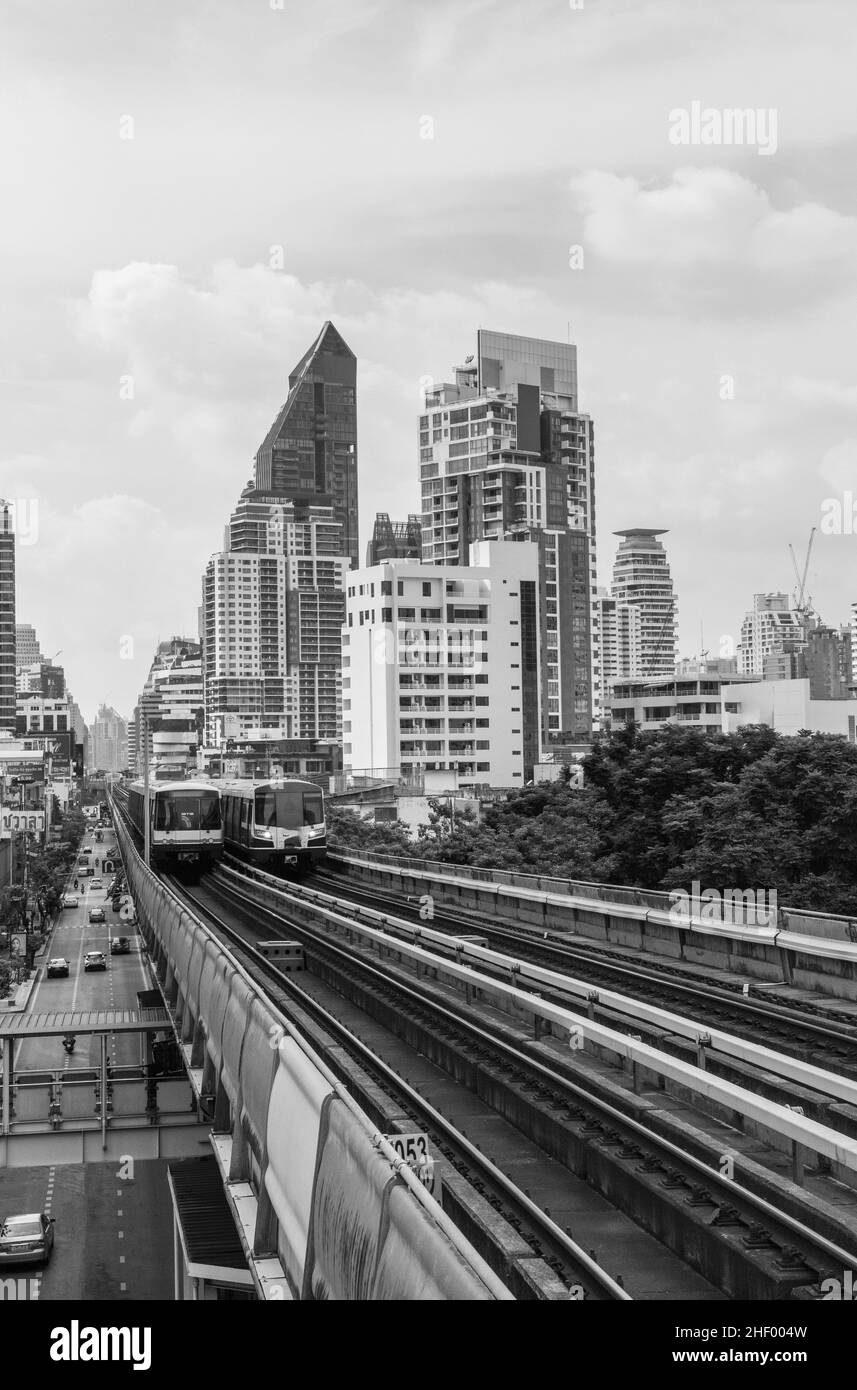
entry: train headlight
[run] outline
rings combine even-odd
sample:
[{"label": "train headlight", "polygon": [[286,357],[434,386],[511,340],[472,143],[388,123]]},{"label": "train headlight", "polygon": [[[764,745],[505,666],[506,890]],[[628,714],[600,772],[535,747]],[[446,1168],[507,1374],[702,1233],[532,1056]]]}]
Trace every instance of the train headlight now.
[{"label": "train headlight", "polygon": [[257,829],[255,833],[258,838],[269,840],[273,840],[273,832],[269,829]]},{"label": "train headlight", "polygon": [[308,827],[308,837],[317,837],[325,834],[325,828],[324,824]]}]

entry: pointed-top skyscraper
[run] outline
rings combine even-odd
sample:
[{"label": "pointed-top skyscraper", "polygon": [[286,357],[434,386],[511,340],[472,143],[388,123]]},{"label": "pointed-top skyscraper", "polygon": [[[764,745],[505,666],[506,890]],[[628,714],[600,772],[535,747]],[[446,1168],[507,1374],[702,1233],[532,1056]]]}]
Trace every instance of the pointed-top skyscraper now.
[{"label": "pointed-top skyscraper", "polygon": [[357,359],[330,320],[325,322],[319,335],[289,376],[289,394],[256,455],[255,490],[263,494],[288,498],[296,503],[332,506],[336,520],[342,525],[344,546],[354,568],[358,565],[358,480],[356,383]]},{"label": "pointed-top skyscraper", "polygon": [[256,454],[254,477],[243,491],[226,530],[224,550],[211,557],[204,576],[201,621],[207,740],[217,746],[230,736],[257,737],[255,731],[284,738],[337,739],[341,734],[341,629],[345,615],[346,573],[358,564],[356,357],[329,320],[289,377],[289,394]]}]

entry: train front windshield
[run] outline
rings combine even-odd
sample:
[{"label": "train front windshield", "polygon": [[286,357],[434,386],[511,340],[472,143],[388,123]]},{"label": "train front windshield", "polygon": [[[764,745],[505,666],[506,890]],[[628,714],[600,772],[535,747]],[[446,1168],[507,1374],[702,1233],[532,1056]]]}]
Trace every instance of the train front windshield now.
[{"label": "train front windshield", "polygon": [[257,826],[274,827],[296,830],[305,825],[317,825],[323,822],[323,799],[320,792],[306,792],[299,790],[270,789],[255,793],[255,817]]},{"label": "train front windshield", "polygon": [[155,828],[168,832],[202,830],[211,831],[221,829],[220,800],[216,791],[174,793],[157,797]]}]

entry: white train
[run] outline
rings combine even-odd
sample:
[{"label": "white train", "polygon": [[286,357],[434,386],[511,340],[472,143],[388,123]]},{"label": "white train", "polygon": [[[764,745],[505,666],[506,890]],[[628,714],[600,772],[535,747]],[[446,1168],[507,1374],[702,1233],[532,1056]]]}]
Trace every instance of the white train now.
[{"label": "white train", "polygon": [[306,872],[325,860],[327,849],[324,794],[317,784],[298,778],[259,781],[220,782],[224,843],[228,851],[261,866],[281,872]]},{"label": "white train", "polygon": [[[151,782],[149,788],[150,852],[152,867],[166,867],[184,864],[206,867],[220,858],[223,852],[223,832],[220,791],[212,782],[188,780],[169,782]],[[141,780],[128,785],[128,814],[141,840],[144,835],[144,788]]]}]

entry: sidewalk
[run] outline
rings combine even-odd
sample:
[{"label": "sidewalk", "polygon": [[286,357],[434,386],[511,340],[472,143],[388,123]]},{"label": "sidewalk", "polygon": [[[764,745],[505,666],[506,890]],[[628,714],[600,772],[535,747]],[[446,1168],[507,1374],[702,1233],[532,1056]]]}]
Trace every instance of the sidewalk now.
[{"label": "sidewalk", "polygon": [[49,957],[49,951],[56,926],[60,919],[61,909],[48,926],[43,944],[40,950],[33,955],[33,969],[29,978],[18,985],[11,995],[0,1001],[0,1012],[6,1013],[26,1011],[31,994],[39,977],[39,971]]}]

